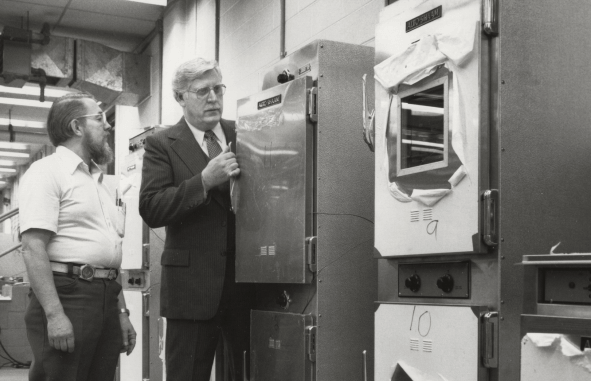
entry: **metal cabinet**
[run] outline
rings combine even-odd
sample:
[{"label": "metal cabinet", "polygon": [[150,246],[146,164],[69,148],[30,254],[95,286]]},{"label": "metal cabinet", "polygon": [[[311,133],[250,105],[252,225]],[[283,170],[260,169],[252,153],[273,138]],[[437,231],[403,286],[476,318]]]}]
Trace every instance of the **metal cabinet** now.
[{"label": "metal cabinet", "polygon": [[[237,112],[237,157],[242,173],[233,186],[232,195],[237,221],[236,278],[238,282],[256,283],[257,298],[251,321],[251,380],[263,381],[284,380],[339,380],[362,374],[364,357],[371,380],[373,355],[373,312],[377,289],[377,265],[372,256],[373,226],[373,155],[362,139],[363,113],[362,76],[372,72],[374,50],[370,47],[320,40],[309,44],[281,61],[265,75],[263,90],[239,101]],[[290,80],[280,85],[279,77]]]}]

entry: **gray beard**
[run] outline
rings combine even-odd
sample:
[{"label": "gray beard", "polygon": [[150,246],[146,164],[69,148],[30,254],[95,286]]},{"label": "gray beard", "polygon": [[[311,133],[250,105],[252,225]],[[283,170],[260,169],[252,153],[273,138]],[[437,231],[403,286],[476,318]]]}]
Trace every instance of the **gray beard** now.
[{"label": "gray beard", "polygon": [[102,165],[107,164],[112,162],[114,157],[113,152],[107,142],[103,144],[95,144],[87,140],[84,144],[90,154],[91,159],[98,165]]}]

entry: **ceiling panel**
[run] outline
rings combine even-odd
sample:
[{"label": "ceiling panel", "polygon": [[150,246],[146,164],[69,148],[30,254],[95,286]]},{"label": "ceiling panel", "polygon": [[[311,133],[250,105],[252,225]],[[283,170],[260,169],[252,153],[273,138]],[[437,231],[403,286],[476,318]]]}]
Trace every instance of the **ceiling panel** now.
[{"label": "ceiling panel", "polygon": [[[27,17],[27,12],[29,12],[29,22],[30,28],[34,31],[38,31],[43,22],[47,22],[51,25],[55,25],[57,23],[62,12],[62,7],[48,6],[49,5],[32,4],[27,2],[0,0],[0,24],[17,28],[26,27]],[[36,27],[38,24],[39,28]]]},{"label": "ceiling panel", "polygon": [[84,30],[90,30],[94,32],[99,31],[111,34],[115,37],[123,38],[121,35],[125,35],[139,37],[143,37],[147,35],[154,29],[156,25],[155,21],[132,18],[128,17],[97,13],[91,13],[69,9],[64,15],[58,28],[64,28]]},{"label": "ceiling panel", "polygon": [[137,19],[154,21],[161,17],[164,7],[139,3],[130,1],[114,0],[89,1],[87,0],[72,0],[68,9],[73,10],[78,10],[96,13],[123,16]]}]

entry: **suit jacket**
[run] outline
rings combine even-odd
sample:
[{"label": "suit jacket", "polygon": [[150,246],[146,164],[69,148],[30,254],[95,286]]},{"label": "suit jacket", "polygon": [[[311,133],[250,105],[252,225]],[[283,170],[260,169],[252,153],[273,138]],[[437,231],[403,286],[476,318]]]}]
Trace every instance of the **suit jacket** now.
[{"label": "suit jacket", "polygon": [[[220,303],[225,277],[229,277],[230,287],[234,286],[235,217],[232,211],[228,183],[209,190],[206,198],[200,174],[208,162],[208,158],[198,144],[184,118],[177,124],[146,138],[139,206],[141,216],[150,228],[167,226],[165,244],[161,259],[162,268],[161,289],[161,315],[168,318],[205,320],[214,317]],[[236,134],[234,121],[221,120],[221,125],[228,143],[235,147]]]}]

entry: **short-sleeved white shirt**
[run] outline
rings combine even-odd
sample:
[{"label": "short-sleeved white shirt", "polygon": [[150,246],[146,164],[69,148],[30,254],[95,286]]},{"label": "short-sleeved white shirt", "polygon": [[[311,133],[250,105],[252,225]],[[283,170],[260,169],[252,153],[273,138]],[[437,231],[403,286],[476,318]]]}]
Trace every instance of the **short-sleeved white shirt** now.
[{"label": "short-sleeved white shirt", "polygon": [[54,154],[33,163],[20,181],[19,192],[19,215],[21,233],[32,228],[43,229],[53,232],[47,247],[48,256],[51,261],[79,263],[108,268],[120,268],[122,256],[121,247],[121,238],[117,231],[117,208],[109,190],[103,182],[103,174],[99,167],[92,161],[90,169],[77,154],[65,147],[59,146]]}]

